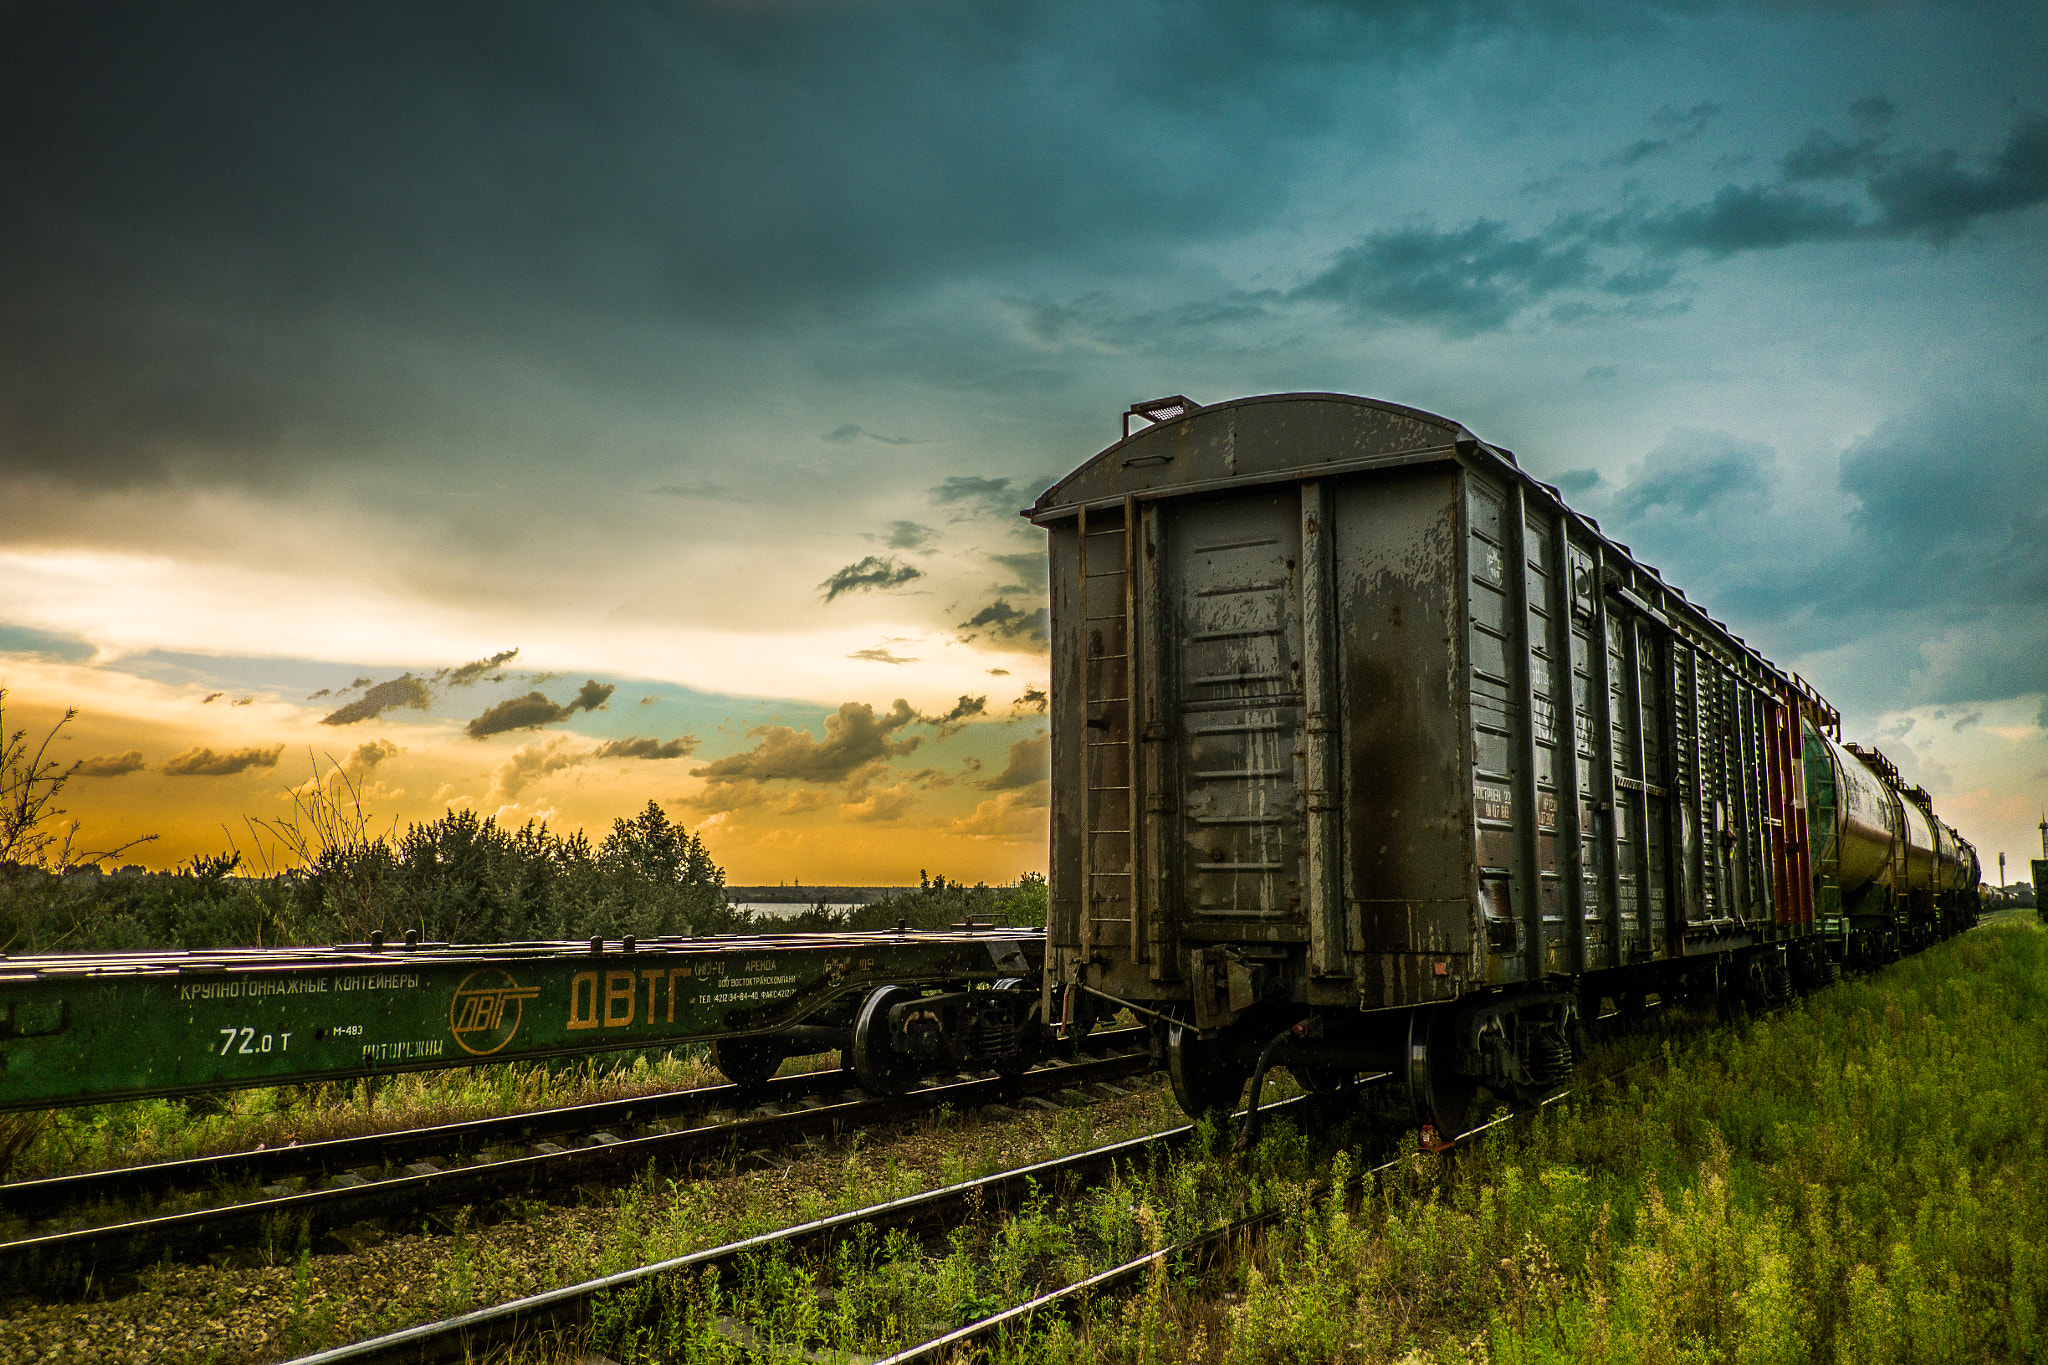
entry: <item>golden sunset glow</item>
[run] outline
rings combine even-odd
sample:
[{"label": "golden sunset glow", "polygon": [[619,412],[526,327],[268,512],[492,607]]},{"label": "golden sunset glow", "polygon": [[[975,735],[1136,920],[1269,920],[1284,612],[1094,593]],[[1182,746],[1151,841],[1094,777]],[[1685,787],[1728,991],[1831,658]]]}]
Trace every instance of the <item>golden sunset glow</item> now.
[{"label": "golden sunset glow", "polygon": [[313,774],[340,772],[380,831],[455,809],[600,833],[650,800],[701,833],[734,883],[1002,880],[1046,868],[1045,550],[1018,509],[1118,437],[1129,405],[1175,392],[1205,403],[1272,391],[1345,391],[1450,415],[1517,458],[1770,658],[1808,678],[1994,861],[2028,854],[2048,798],[2048,394],[2042,362],[2048,318],[2048,113],[2031,16],[1944,26],[1934,40],[1838,6],[1670,12],[1604,37],[1532,14],[1411,23],[1370,8],[1185,6],[1165,28],[1152,10],[841,6],[671,8],[626,25],[614,13],[505,18],[498,48],[448,16],[336,17],[267,10],[231,45],[184,17],[93,27],[52,5],[0,17],[10,96],[0,118],[0,662],[9,727],[64,729],[68,807],[95,848],[156,835],[126,857],[156,868],[232,848],[261,863],[260,822],[284,818]]}]

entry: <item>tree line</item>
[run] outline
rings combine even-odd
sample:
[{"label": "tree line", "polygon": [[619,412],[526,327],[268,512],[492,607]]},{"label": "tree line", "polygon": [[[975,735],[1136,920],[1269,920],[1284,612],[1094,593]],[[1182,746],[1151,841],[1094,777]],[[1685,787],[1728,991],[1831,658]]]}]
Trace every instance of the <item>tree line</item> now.
[{"label": "tree line", "polygon": [[559,833],[534,820],[511,828],[469,809],[450,809],[434,820],[374,834],[345,775],[333,770],[295,791],[291,819],[249,822],[251,839],[266,867],[252,869],[240,850],[198,857],[170,871],[101,870],[144,839],[109,850],[84,851],[57,801],[74,771],[49,758],[50,744],[74,712],[39,739],[4,726],[5,689],[0,689],[0,954],[360,943],[379,930],[395,941],[412,931],[424,942],[481,943],[760,932],[938,928],[965,921],[1042,926],[1045,912],[1044,878],[1029,873],[1017,886],[968,886],[922,873],[920,889],[846,913],[816,906],[789,918],[752,916],[727,904],[724,873],[699,835],[673,822],[654,800],[594,842],[582,832]]}]

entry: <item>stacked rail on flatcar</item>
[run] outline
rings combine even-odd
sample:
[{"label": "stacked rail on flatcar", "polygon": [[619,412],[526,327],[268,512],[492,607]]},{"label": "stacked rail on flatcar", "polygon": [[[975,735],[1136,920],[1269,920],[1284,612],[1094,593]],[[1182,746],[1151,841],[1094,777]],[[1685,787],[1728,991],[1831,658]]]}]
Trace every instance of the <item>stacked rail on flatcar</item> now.
[{"label": "stacked rail on flatcar", "polygon": [[709,1044],[714,1062],[737,1084],[765,1081],[789,1056],[835,1049],[865,1088],[899,1094],[927,1072],[972,1067],[1021,1072],[1039,1059],[1047,1037],[1038,1016],[1042,936],[1033,930],[780,935],[488,945],[366,943],[326,949],[263,949],[0,958],[0,1111],[695,1044]]},{"label": "stacked rail on flatcar", "polygon": [[1176,1092],[1191,1111],[1234,1101],[1256,1056],[1279,1057],[1313,1087],[1367,1068],[1406,1070],[1432,1126],[1456,1132],[1480,1088],[1529,1101],[1560,1081],[1580,1050],[1588,1001],[1687,992],[1779,998],[1850,963],[1874,963],[1974,922],[1976,855],[1880,755],[1841,744],[1838,714],[1496,449],[1449,420],[1379,401],[1303,393],[1201,406],[1180,397],[1131,409],[1145,424],[1054,485],[1027,514],[1050,534],[1053,792],[1047,993],[1063,988],[1067,1016],[1131,1005],[1159,1022]]}]

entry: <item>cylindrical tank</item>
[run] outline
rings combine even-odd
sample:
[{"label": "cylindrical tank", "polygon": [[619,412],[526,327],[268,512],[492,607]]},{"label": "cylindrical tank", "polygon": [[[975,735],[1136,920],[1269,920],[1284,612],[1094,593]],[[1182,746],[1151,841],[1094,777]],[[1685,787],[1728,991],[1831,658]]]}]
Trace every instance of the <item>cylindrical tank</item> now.
[{"label": "cylindrical tank", "polygon": [[1968,847],[1953,828],[1936,819],[1934,826],[1936,841],[1936,893],[1949,893],[1967,890],[1969,866],[1963,850]]},{"label": "cylindrical tank", "polygon": [[1896,802],[1902,818],[1906,857],[1906,885],[1903,890],[1913,893],[1932,893],[1936,888],[1936,846],[1931,817],[1912,801],[1900,794]]},{"label": "cylindrical tank", "polygon": [[1818,738],[1827,750],[1834,797],[1830,804],[1821,792],[1810,793],[1812,807],[1818,810],[1832,809],[1832,828],[1827,831],[1822,857],[1836,860],[1836,879],[1845,897],[1887,874],[1891,864],[1894,842],[1899,837],[1900,805],[1878,777],[1827,735]]}]

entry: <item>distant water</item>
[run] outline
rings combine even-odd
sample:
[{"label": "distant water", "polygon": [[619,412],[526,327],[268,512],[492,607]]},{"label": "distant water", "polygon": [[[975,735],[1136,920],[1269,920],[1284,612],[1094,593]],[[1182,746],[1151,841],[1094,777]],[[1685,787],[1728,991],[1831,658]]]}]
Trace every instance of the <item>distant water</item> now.
[{"label": "distant water", "polygon": [[[816,903],[766,902],[733,902],[734,909],[750,913],[757,918],[766,919],[793,918],[817,907]],[[825,902],[823,908],[829,911],[844,913],[861,908],[869,902]]]}]

